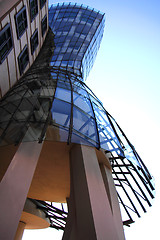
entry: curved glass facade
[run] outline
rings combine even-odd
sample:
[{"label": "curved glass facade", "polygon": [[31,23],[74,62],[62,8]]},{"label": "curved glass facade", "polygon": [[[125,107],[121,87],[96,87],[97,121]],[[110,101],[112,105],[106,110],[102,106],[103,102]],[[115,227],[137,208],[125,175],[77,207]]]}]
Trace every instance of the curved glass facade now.
[{"label": "curved glass facade", "polygon": [[54,38],[55,45],[55,49],[54,54],[51,61],[51,65],[60,69],[68,71],[82,77],[84,80],[87,77],[95,59],[103,35],[104,23],[104,14],[100,13],[100,12],[83,5],[79,5],[71,3],[62,3],[64,4],[52,5],[49,11],[49,25],[55,35],[55,40]]},{"label": "curved glass facade", "polygon": [[87,86],[84,82],[92,66],[100,44],[101,39],[103,35],[104,21],[104,14],[84,6],[68,3],[50,7],[49,18],[50,29],[47,35],[46,40],[38,57],[32,66],[23,77],[5,96],[0,103],[0,131],[1,135],[0,140],[0,146],[12,144],[18,144],[22,141],[37,141],[41,142],[44,140],[66,142],[67,144],[74,143],[87,145],[104,150],[111,163],[114,182],[117,189],[119,200],[126,216],[124,224],[129,224],[133,222],[131,214],[133,211],[139,218],[141,209],[145,212],[145,205],[151,206],[150,200],[154,197],[153,193],[154,189],[151,176],[141,159],[128,139],[113,117],[105,110],[101,102]]},{"label": "curved glass facade", "polygon": [[60,141],[73,142],[93,146],[97,148],[102,148],[106,150],[110,151],[114,154],[124,156],[123,147],[115,133],[112,126],[111,122],[111,118],[106,112],[102,104],[96,97],[93,93],[80,78],[75,76],[71,74],[69,75],[62,71],[57,73],[52,76],[53,78],[58,79],[54,98],[51,110],[52,114],[52,120],[53,125],[59,128],[59,137]]}]

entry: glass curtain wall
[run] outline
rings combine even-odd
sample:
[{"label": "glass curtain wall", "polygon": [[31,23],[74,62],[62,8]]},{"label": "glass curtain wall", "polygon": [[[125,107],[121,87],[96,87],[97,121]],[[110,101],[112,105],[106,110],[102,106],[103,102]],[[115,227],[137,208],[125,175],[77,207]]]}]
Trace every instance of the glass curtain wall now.
[{"label": "glass curtain wall", "polygon": [[20,81],[7,93],[0,103],[0,147],[6,145],[12,144],[17,145],[23,141],[55,141],[66,142],[66,144],[75,143],[87,145],[104,150],[112,165],[112,172],[120,203],[123,208],[126,215],[126,225],[133,222],[130,212],[140,216],[141,208],[145,212],[145,205],[151,206],[150,199],[154,198],[153,191],[152,177],[132,145],[120,127],[115,120],[104,108],[101,102],[87,86],[84,81],[88,75],[98,51],[103,34],[104,24],[104,15],[98,11],[82,5],[68,3],[66,4],[59,4],[50,8],[49,13],[49,21],[50,29],[39,55],[36,60]]},{"label": "glass curtain wall", "polygon": [[87,77],[95,59],[103,35],[104,23],[104,15],[100,12],[86,6],[82,5],[80,6],[76,4],[66,3],[62,3],[64,4],[52,5],[49,11],[49,24],[55,36],[54,43],[55,41],[55,48],[54,55],[51,61],[51,65],[70,72],[82,77],[84,81]]}]

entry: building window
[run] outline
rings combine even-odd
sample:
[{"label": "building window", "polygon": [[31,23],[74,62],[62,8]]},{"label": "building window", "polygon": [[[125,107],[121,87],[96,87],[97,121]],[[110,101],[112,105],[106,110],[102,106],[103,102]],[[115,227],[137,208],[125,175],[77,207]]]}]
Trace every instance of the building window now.
[{"label": "building window", "polygon": [[27,18],[26,11],[26,7],[23,7],[18,13],[15,17],[16,24],[17,34],[18,38],[20,38],[23,34],[25,31],[27,27]]},{"label": "building window", "polygon": [[31,40],[31,54],[33,55],[34,52],[38,45],[38,30],[37,28],[31,37],[30,42]]},{"label": "building window", "polygon": [[34,19],[38,12],[38,5],[37,0],[30,0],[30,13],[31,21]]},{"label": "building window", "polygon": [[20,74],[21,76],[24,71],[29,61],[28,50],[27,46],[26,44],[24,48],[18,57],[18,61]]},{"label": "building window", "polygon": [[42,37],[43,37],[47,29],[47,15],[45,15],[45,16],[42,20],[41,25],[42,33]]},{"label": "building window", "polygon": [[3,61],[9,53],[11,50],[13,46],[12,38],[11,33],[10,24],[7,24],[0,32],[0,63],[4,62]]},{"label": "building window", "polygon": [[47,0],[40,0],[40,8],[43,9],[41,8],[45,5],[46,1]]},{"label": "building window", "polygon": [[86,15],[87,14],[83,14],[81,17],[81,21],[82,21],[92,24],[94,23],[95,19],[94,17]]}]

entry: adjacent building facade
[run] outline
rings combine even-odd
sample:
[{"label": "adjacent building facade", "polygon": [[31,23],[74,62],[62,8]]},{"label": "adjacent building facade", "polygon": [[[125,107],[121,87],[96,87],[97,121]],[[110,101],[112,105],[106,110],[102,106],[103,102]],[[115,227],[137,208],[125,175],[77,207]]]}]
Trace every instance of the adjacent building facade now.
[{"label": "adjacent building facade", "polygon": [[0,97],[3,97],[7,92],[23,75],[30,67],[33,63],[37,56],[42,46],[45,39],[48,28],[48,1],[36,1],[32,0],[28,1],[24,0],[21,1],[13,0],[6,3],[6,1],[1,1],[0,6],[0,36],[1,40],[0,51],[0,71],[3,76],[3,80],[1,79]]},{"label": "adjacent building facade", "polygon": [[[0,129],[0,150],[1,154],[0,167],[0,202],[2,221],[0,235],[2,239],[20,239],[25,228],[38,228],[51,227],[64,230],[63,240],[80,239],[120,239],[124,239],[123,225],[128,225],[134,222],[135,216],[141,217],[141,213],[146,211],[147,205],[151,207],[151,200],[154,196],[153,191],[152,177],[131,143],[115,120],[104,108],[102,103],[86,85],[85,81],[93,65],[103,34],[105,18],[103,13],[86,6],[69,3],[58,4],[50,8],[48,13],[48,1],[37,0],[29,1],[16,1],[12,6],[4,3],[5,13],[1,19],[0,45],[1,67],[1,76]],[[68,212],[63,209],[58,209],[45,201],[64,203],[67,202]]]}]

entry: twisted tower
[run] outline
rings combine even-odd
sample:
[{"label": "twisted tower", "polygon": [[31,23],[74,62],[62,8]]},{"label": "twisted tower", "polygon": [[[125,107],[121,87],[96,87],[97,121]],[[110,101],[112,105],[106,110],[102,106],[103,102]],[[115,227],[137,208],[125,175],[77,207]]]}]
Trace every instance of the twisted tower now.
[{"label": "twisted tower", "polygon": [[[95,59],[103,35],[104,23],[104,14],[86,6],[68,3],[50,7],[49,13],[49,30],[42,48],[37,58],[31,67],[21,78],[16,85],[12,87],[2,99],[0,106],[0,112],[1,120],[0,124],[1,138],[0,148],[1,154],[1,170],[0,174],[1,180],[0,190],[3,196],[0,200],[1,211],[5,221],[2,227],[2,236],[6,239],[13,239],[19,222],[18,234],[20,228],[40,228],[49,226],[64,230],[63,240],[80,239],[124,239],[123,224],[128,225],[134,222],[134,215],[141,216],[141,210],[145,212],[148,204],[150,207],[154,189],[151,176],[146,167],[130,142],[115,120],[104,108],[102,103],[87,86],[84,81],[87,77]],[[62,209],[57,209],[44,201],[68,203],[68,214]],[[9,218],[13,225],[11,230],[7,231]],[[119,202],[121,206],[122,220],[120,211]]]}]

